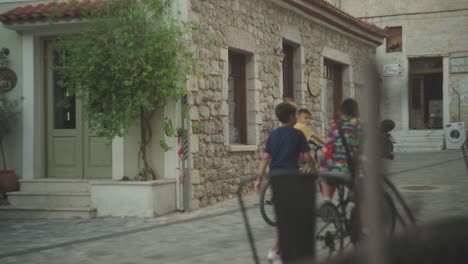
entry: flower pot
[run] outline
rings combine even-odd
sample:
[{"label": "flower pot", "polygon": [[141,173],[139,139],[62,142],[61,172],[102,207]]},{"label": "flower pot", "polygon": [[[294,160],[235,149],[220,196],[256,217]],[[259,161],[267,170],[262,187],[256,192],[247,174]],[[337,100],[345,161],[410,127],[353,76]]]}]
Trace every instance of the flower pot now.
[{"label": "flower pot", "polygon": [[18,191],[19,189],[19,185],[15,172],[11,170],[2,171],[4,170],[0,171],[0,193],[4,193]]}]

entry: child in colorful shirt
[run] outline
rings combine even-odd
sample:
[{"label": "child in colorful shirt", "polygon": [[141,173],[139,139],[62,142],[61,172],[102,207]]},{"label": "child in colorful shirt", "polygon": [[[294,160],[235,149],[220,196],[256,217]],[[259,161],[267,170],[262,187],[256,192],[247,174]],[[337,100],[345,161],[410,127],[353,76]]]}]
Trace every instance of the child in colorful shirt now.
[{"label": "child in colorful shirt", "polygon": [[[340,132],[340,127],[348,146],[351,156],[359,155],[360,149],[360,122],[358,118],[359,114],[358,105],[354,99],[348,99],[344,100],[340,107],[340,112],[341,116],[340,120],[336,120],[331,123],[331,127],[327,135],[325,147],[323,151],[323,156],[320,162],[320,170],[323,171],[350,173],[350,169],[348,165],[348,156]],[[326,182],[322,182],[321,184],[325,202],[329,201],[333,196],[335,189],[334,187]]]}]

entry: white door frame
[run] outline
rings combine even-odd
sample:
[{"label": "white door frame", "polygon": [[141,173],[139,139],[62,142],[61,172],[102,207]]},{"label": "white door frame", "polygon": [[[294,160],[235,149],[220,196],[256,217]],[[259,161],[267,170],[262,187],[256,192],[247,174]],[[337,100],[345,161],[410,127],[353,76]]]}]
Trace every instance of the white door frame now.
[{"label": "white door frame", "polygon": [[428,57],[442,57],[442,65],[443,69],[442,73],[443,79],[442,87],[443,97],[442,96],[443,104],[443,127],[450,122],[450,110],[449,110],[451,98],[449,94],[450,74],[449,68],[450,56],[446,54],[434,54],[432,55],[407,56],[404,62],[403,69],[407,69],[405,74],[403,75],[402,86],[402,129],[405,132],[407,132],[414,129],[409,129],[409,110],[410,112],[409,105],[410,96],[409,98],[410,67],[409,60],[412,59]]},{"label": "white door frame", "polygon": [[353,67],[351,63],[351,60],[349,55],[343,52],[327,46],[322,49],[320,60],[320,77],[321,99],[321,134],[324,135],[326,134],[326,130],[328,126],[329,121],[326,114],[327,106],[327,80],[323,77],[324,67],[324,63],[325,59],[329,59],[337,62],[343,65],[342,72],[342,79],[343,83],[342,87],[343,91],[343,98],[346,98],[348,96],[354,98],[355,96],[355,90],[353,74]]}]

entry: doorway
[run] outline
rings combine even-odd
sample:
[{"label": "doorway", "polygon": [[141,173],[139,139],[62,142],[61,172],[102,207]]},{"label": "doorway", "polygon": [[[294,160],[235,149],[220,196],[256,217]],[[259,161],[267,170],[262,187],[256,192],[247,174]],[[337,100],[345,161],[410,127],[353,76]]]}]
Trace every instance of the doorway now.
[{"label": "doorway", "polygon": [[105,138],[99,137],[90,129],[89,124],[80,102],[75,96],[69,95],[58,85],[56,66],[58,62],[57,55],[49,41],[44,41],[45,86],[46,136],[47,177],[52,178],[101,178],[110,179],[112,171],[112,151],[111,146]]},{"label": "doorway", "polygon": [[414,59],[410,60],[409,106],[410,112],[410,129],[443,129],[443,83],[442,62],[442,58],[424,58],[422,59]]}]

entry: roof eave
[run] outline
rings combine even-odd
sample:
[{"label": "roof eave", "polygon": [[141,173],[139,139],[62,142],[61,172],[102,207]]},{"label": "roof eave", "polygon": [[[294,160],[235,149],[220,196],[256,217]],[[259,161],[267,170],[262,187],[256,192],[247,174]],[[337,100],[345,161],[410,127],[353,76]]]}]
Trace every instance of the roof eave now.
[{"label": "roof eave", "polygon": [[318,7],[328,12],[328,13],[336,15],[354,25],[381,37],[388,37],[388,33],[383,29],[375,25],[356,17],[355,17],[348,13],[340,9],[325,1],[317,0],[301,0],[307,3]]},{"label": "roof eave", "polygon": [[87,21],[83,19],[69,19],[65,20],[61,20],[51,23],[47,20],[29,21],[19,22],[15,21],[14,23],[3,23],[3,27],[14,31],[21,32],[49,33],[72,32],[86,25]]},{"label": "roof eave", "polygon": [[[380,31],[376,32],[356,22],[350,19],[352,18],[346,19],[342,16],[339,16],[326,10],[321,6],[315,5],[311,5],[310,2],[316,2],[309,0],[271,0],[283,6],[287,7],[310,18],[312,20],[332,28],[337,29],[374,46],[379,46],[384,43],[384,39],[387,35],[384,30],[380,29]],[[379,28],[374,26],[372,27]]]}]

